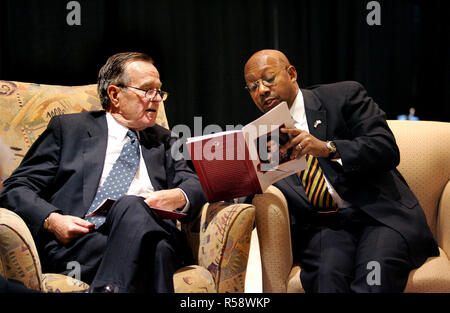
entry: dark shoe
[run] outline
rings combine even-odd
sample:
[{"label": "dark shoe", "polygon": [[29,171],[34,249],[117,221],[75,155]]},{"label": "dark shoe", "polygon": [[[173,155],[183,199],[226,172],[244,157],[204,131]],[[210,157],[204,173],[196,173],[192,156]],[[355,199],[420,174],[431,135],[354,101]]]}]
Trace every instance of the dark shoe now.
[{"label": "dark shoe", "polygon": [[104,285],[106,286],[94,287],[90,287],[87,292],[90,293],[119,293],[119,287],[111,285]]}]

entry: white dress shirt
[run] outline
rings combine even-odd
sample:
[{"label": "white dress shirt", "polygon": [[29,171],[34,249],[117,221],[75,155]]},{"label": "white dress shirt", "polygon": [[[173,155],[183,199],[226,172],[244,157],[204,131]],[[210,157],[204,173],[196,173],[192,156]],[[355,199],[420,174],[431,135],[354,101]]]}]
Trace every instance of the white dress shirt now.
[{"label": "white dress shirt", "polygon": [[[128,139],[127,134],[128,128],[121,125],[114,119],[110,113],[106,114],[108,129],[108,138],[105,161],[103,172],[101,177],[100,186],[104,183],[115,162],[120,155],[124,144],[125,144]],[[140,159],[136,175],[132,181],[126,195],[137,195],[142,196],[154,191],[153,187],[148,174],[145,162],[144,162],[141,149],[139,149]]]},{"label": "white dress shirt", "polygon": [[[306,131],[309,133],[309,129],[306,117],[304,102],[303,95],[300,89],[299,89],[296,97],[290,109],[290,113],[294,120],[294,126],[298,129]],[[339,208],[349,207],[351,204],[342,199],[334,188],[330,183],[324,172],[324,178],[329,192],[332,197],[336,202]],[[342,165],[342,159],[336,159],[331,161],[337,162]]]},{"label": "white dress shirt", "polygon": [[[108,137],[106,153],[104,166],[99,186],[98,189],[103,184],[117,159],[119,157],[124,145],[128,139],[127,134],[128,128],[118,123],[108,111],[106,115],[108,131]],[[154,191],[154,188],[149,177],[146,165],[143,158],[142,152],[142,148],[139,149],[140,158],[138,168],[135,176],[131,183],[126,195],[135,195],[144,197],[148,194]],[[186,210],[189,206],[189,201],[186,195],[182,189],[178,189],[183,192],[187,203],[183,210]],[[139,139],[139,134],[137,131],[137,135]]]}]

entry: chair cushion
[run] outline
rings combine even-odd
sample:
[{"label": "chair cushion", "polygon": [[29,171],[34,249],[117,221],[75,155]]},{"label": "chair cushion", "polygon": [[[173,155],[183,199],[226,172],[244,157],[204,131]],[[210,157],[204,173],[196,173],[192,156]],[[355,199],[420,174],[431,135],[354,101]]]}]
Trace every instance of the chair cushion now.
[{"label": "chair cushion", "polygon": [[29,230],[21,218],[13,212],[0,207],[0,256],[3,267],[2,271],[4,272],[3,276],[8,279],[13,279],[22,282],[27,288],[37,290],[45,291],[41,281],[41,267],[39,258],[34,241]]},{"label": "chair cushion", "polygon": [[[14,151],[15,156],[13,162],[3,169],[5,175],[9,176],[18,165],[31,145],[45,129],[49,121],[53,116],[57,115],[102,109],[97,92],[97,85],[93,84],[81,86],[62,86],[38,84],[10,81],[0,81],[0,136],[5,143]],[[157,118],[156,123],[164,127],[168,128],[164,105],[160,105]]]},{"label": "chair cushion", "polygon": [[184,267],[176,272],[173,277],[174,287],[174,291],[177,293],[217,293],[214,280],[211,273],[206,269],[200,266],[196,265],[193,265]]},{"label": "chair cushion", "polygon": [[428,258],[422,266],[412,271],[409,275],[408,282],[404,292],[425,293],[444,293],[442,292],[450,293],[450,260],[444,251],[439,247],[440,255],[437,257]]},{"label": "chair cushion", "polygon": [[46,273],[48,274],[43,274],[42,278],[43,284],[47,292],[54,293],[59,293],[79,291],[87,290],[89,287],[89,285],[81,281],[71,277],[62,274]]},{"label": "chair cushion", "polygon": [[[388,120],[389,126],[393,132],[401,154],[400,162],[398,169],[404,177],[411,189],[417,197],[423,209],[432,232],[436,239],[437,206],[444,187],[450,178],[450,142],[450,123],[425,121],[404,121]],[[418,159],[418,152],[420,156]]]}]

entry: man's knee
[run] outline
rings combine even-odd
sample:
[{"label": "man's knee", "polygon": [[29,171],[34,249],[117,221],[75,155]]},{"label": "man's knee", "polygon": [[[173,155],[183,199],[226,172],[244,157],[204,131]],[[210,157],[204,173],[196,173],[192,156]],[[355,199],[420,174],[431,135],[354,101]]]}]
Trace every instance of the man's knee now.
[{"label": "man's knee", "polygon": [[120,198],[116,201],[116,205],[119,205],[127,207],[128,206],[132,206],[141,205],[145,203],[142,197],[134,195],[126,195]]},{"label": "man's knee", "polygon": [[127,195],[118,199],[111,208],[107,215],[107,219],[109,219],[111,223],[120,219],[121,223],[129,221],[131,223],[138,223],[149,218],[150,216],[148,211],[148,207],[144,201],[142,197],[137,196],[133,195]]},{"label": "man's knee", "polygon": [[308,292],[343,293],[350,291],[350,286],[353,276],[349,266],[343,266],[338,262],[330,262],[326,261],[321,263],[315,270],[302,269],[301,274],[301,279],[306,291]]},{"label": "man's knee", "polygon": [[162,239],[157,243],[155,251],[155,258],[162,262],[165,260],[170,259],[175,257],[176,255],[175,251],[173,247],[169,242],[168,240],[164,239]]},{"label": "man's knee", "polygon": [[319,270],[318,277],[318,283],[323,292],[349,292],[349,286],[353,278],[352,271],[348,271],[349,266],[341,266],[340,264],[332,263],[328,263],[324,262]]}]

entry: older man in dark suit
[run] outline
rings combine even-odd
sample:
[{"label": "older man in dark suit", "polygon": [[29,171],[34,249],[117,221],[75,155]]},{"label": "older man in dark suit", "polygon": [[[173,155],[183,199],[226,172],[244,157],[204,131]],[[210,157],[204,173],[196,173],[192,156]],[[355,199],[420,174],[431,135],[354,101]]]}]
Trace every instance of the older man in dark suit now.
[{"label": "older man in dark suit", "polygon": [[[99,72],[98,89],[104,111],[89,112],[59,116],[52,119],[47,128],[30,149],[21,164],[4,183],[4,188],[0,196],[0,205],[15,211],[25,220],[35,238],[45,271],[65,273],[73,270],[73,260],[79,263],[81,271],[81,279],[92,284],[90,290],[94,292],[173,292],[172,275],[184,262],[186,242],[173,220],[164,219],[150,207],[170,211],[179,210],[186,214],[186,219],[195,216],[205,201],[204,195],[196,175],[183,160],[174,159],[171,154],[171,146],[176,140],[169,131],[155,124],[159,103],[167,98],[167,93],[161,90],[160,76],[150,57],[144,54],[132,52],[113,55]],[[106,197],[117,200],[105,216],[88,216]]]},{"label": "older man in dark suit", "polygon": [[[306,292],[402,292],[406,284],[409,272],[423,264],[427,257],[438,255],[437,247],[418,201],[396,168],[400,160],[399,151],[393,135],[386,122],[384,113],[361,85],[355,82],[344,82],[317,86],[307,89],[300,89],[297,80],[297,73],[284,54],[276,50],[263,50],[256,53],[247,61],[244,71],[247,88],[253,100],[261,111],[266,112],[286,100],[295,124],[295,128],[280,130],[290,135],[291,140],[281,151],[294,147],[291,158],[307,157],[307,168],[299,173],[285,178],[275,184],[285,195],[289,206],[294,257],[302,265],[301,280]],[[376,279],[369,275],[374,268],[378,271]]]}]

